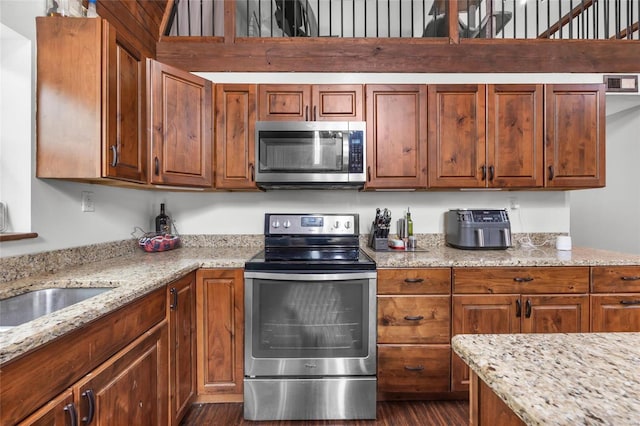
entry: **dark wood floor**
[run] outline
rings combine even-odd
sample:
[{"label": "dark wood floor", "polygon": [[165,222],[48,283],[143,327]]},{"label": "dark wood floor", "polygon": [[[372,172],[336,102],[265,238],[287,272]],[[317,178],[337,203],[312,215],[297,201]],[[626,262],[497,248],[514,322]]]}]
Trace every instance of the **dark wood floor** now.
[{"label": "dark wood floor", "polygon": [[273,426],[291,426],[295,425],[314,426],[366,426],[377,425],[400,426],[467,426],[469,417],[469,406],[468,401],[403,401],[399,402],[377,402],[377,420],[329,421],[263,421],[259,422],[247,421],[243,419],[243,405],[239,403],[211,404],[194,404],[181,423],[182,426],[200,426],[207,425],[234,426],[238,425]]}]

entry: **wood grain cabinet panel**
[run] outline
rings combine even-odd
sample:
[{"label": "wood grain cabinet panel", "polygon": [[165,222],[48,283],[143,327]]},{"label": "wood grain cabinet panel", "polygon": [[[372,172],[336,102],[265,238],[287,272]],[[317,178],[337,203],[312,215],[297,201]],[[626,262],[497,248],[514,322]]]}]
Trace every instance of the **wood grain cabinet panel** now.
[{"label": "wood grain cabinet panel", "polygon": [[37,17],[36,22],[38,51],[37,60],[37,177],[100,181],[104,177],[141,183],[147,180],[147,164],[145,108],[145,67],[143,54],[114,30],[105,19],[60,19],[56,17]]},{"label": "wood grain cabinet panel", "polygon": [[428,93],[429,165],[429,186],[433,188],[459,187],[486,187],[486,138],[485,125],[486,85],[429,85]]},{"label": "wood grain cabinet panel", "polygon": [[222,401],[242,401],[244,372],[243,373],[244,303],[244,283],[242,269],[201,269],[197,271],[196,296],[197,336],[197,380],[199,397],[210,396],[207,402]]},{"label": "wood grain cabinet panel", "polygon": [[591,332],[640,332],[640,293],[616,293],[614,294],[605,294],[591,295]]},{"label": "wood grain cabinet panel", "polygon": [[449,359],[451,352],[450,345],[386,345],[378,345],[378,369],[377,380],[379,399],[384,399],[385,395],[392,398],[394,394],[408,396],[415,394],[421,394],[443,392],[449,392],[450,368]]},{"label": "wood grain cabinet panel", "polygon": [[367,151],[367,176],[366,189],[388,189],[393,188],[426,189],[427,185],[427,85],[366,85]]},{"label": "wood grain cabinet panel", "polygon": [[195,394],[196,380],[195,304],[195,271],[172,283],[167,286],[167,295],[169,338],[169,420],[171,425],[178,425],[190,407],[191,402]]},{"label": "wood grain cabinet panel", "polygon": [[533,188],[542,187],[544,182],[543,169],[544,140],[543,128],[544,116],[543,93],[543,85],[487,85],[487,136],[486,181],[488,187],[505,188]]},{"label": "wood grain cabinet panel", "polygon": [[522,319],[521,333],[582,333],[589,332],[590,327],[589,304],[589,296],[585,294],[583,295],[523,295],[521,299]]},{"label": "wood grain cabinet panel", "polygon": [[477,268],[471,267],[469,268],[453,268],[453,293],[462,293],[492,294],[505,293],[588,293],[589,287],[589,267],[509,267],[489,268],[483,267]]},{"label": "wood grain cabinet panel", "polygon": [[410,343],[449,343],[450,337],[450,296],[438,296],[406,295],[383,296],[379,295],[377,299],[378,303],[378,335],[377,339],[378,343],[393,343],[397,342]]},{"label": "wood grain cabinet panel", "polygon": [[149,59],[147,63],[151,89],[149,94],[151,133],[151,144],[150,149],[151,165],[150,182],[156,184],[190,186],[207,188],[212,186],[212,109],[213,95],[211,82],[188,72]]},{"label": "wood grain cabinet panel", "polygon": [[259,120],[266,121],[364,121],[363,102],[363,85],[304,85],[282,84],[261,84],[259,88]]},{"label": "wood grain cabinet panel", "polygon": [[545,153],[546,163],[545,186],[553,188],[581,188],[605,186],[605,84],[552,84],[546,86],[545,100],[546,108],[545,139],[546,137]]},{"label": "wood grain cabinet panel", "polygon": [[378,269],[377,291],[379,295],[390,294],[450,294],[451,290],[451,268],[420,268],[418,269]]},{"label": "wood grain cabinet panel", "polygon": [[72,389],[68,389],[59,396],[52,400],[43,407],[18,424],[18,426],[64,426],[77,424],[77,410],[74,401],[73,393]]},{"label": "wood grain cabinet panel", "polygon": [[216,94],[215,107],[215,118],[216,122],[215,131],[215,188],[220,189],[257,189],[255,181],[255,133],[256,111],[256,85],[234,84],[217,84],[215,90]]},{"label": "wood grain cabinet panel", "polygon": [[601,266],[597,267],[591,267],[591,291],[594,293],[640,293],[640,266]]}]

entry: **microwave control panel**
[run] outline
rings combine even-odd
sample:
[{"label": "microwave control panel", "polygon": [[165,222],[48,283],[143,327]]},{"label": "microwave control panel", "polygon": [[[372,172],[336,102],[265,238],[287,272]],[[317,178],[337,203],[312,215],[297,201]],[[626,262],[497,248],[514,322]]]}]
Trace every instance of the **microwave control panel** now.
[{"label": "microwave control panel", "polygon": [[358,214],[271,214],[267,213],[265,216],[265,235],[358,235]]},{"label": "microwave control panel", "polygon": [[363,173],[364,163],[364,137],[363,132],[359,130],[355,130],[350,132],[349,137],[349,173]]}]

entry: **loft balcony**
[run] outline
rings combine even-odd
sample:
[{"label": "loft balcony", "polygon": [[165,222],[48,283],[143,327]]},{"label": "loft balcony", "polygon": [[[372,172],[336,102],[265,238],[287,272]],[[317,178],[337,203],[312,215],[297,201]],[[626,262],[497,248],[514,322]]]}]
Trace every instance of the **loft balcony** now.
[{"label": "loft balcony", "polygon": [[[485,72],[534,73],[539,72],[640,73],[640,32],[639,28],[640,0],[223,0],[167,0],[162,20],[157,25],[157,41],[153,47],[158,60],[190,71],[243,72],[295,71],[300,72],[391,72],[448,73]],[[98,0],[105,9],[113,9],[109,1]],[[135,2],[139,9],[150,8],[144,2]],[[122,0],[118,3],[132,3],[131,0]],[[146,25],[148,19],[138,16]]]}]

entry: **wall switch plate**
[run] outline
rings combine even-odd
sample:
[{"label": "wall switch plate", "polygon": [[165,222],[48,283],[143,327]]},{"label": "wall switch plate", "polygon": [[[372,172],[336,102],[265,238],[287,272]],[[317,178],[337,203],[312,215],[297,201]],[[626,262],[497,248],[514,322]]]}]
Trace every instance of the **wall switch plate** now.
[{"label": "wall switch plate", "polygon": [[81,196],[81,208],[83,212],[94,212],[95,210],[94,199],[94,193],[90,191],[82,191]]},{"label": "wall switch plate", "polygon": [[509,209],[512,210],[516,210],[520,208],[517,197],[510,197],[509,200]]}]

